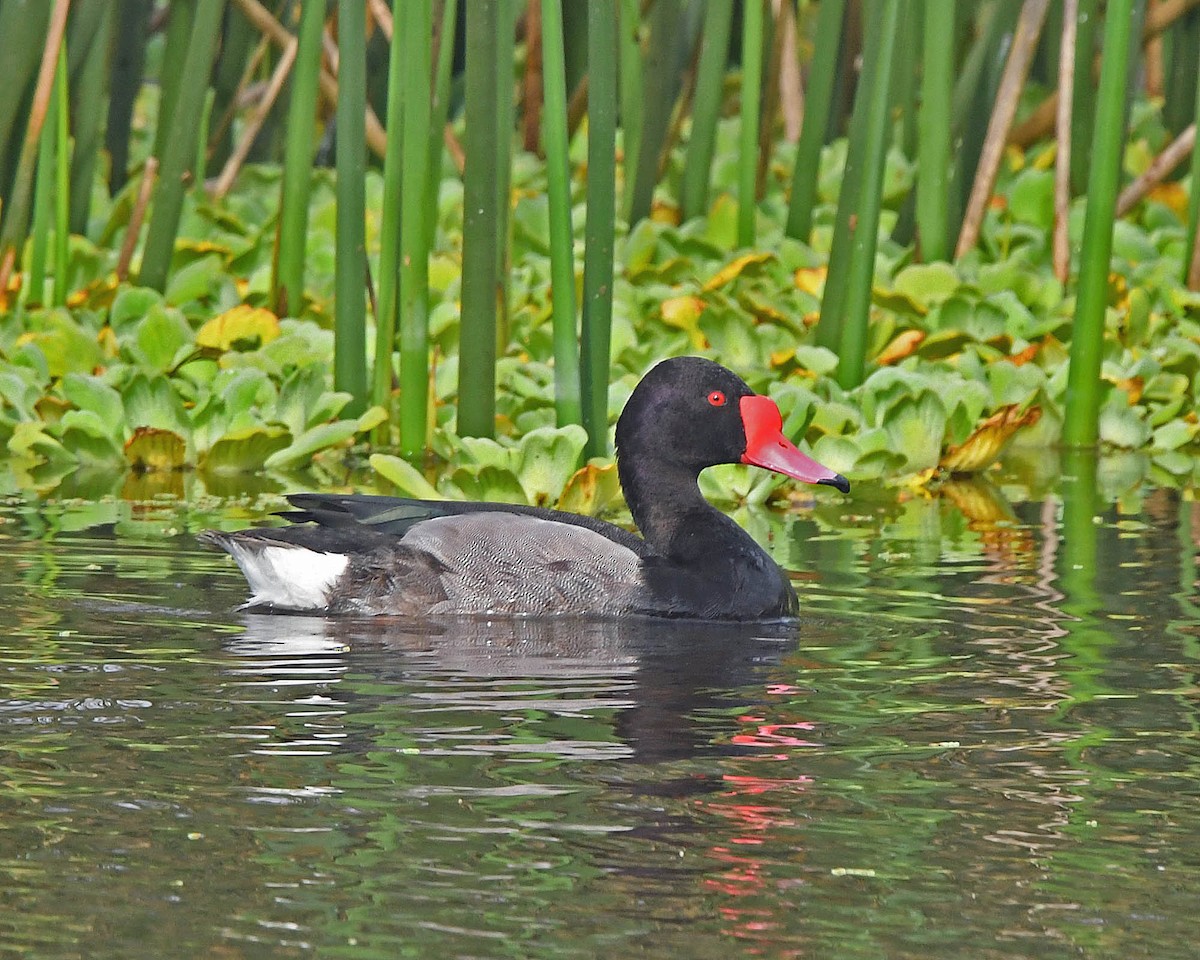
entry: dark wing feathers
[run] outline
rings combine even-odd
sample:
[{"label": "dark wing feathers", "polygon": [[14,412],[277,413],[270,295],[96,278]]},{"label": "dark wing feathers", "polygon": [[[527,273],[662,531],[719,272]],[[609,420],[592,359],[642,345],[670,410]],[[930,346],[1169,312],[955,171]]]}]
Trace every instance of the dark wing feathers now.
[{"label": "dark wing feathers", "polygon": [[287,496],[288,500],[297,510],[280,512],[280,516],[294,523],[313,522],[325,528],[374,532],[399,538],[416,524],[424,520],[475,513],[508,513],[539,518],[583,527],[601,535],[641,556],[647,556],[650,552],[645,542],[638,536],[613,524],[591,517],[537,507],[502,503],[455,501],[436,501],[366,495],[330,495],[306,493]]}]

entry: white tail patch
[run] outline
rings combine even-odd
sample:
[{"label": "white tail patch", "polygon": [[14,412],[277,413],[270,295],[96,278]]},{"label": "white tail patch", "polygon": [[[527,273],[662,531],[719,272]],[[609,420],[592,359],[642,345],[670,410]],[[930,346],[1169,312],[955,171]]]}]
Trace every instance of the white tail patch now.
[{"label": "white tail patch", "polygon": [[319,552],[291,544],[262,545],[262,541],[253,541],[248,545],[230,537],[224,544],[246,577],[252,595],[246,606],[267,605],[298,611],[325,609],[328,605],[329,591],[345,570],[349,559],[346,555]]}]

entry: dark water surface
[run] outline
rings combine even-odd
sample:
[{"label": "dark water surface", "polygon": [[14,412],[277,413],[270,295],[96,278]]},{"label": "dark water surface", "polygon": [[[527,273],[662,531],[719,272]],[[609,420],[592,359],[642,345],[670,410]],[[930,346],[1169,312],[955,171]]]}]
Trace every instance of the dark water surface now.
[{"label": "dark water surface", "polygon": [[[1200,618],[1195,561],[1200,513],[1189,494],[1142,488],[1111,505],[1087,483],[1076,481],[1009,505],[994,487],[956,487],[933,499],[834,502],[786,516],[738,515],[795,572],[805,614],[790,630],[631,623],[442,623],[435,626],[236,614],[245,586],[227,557],[197,547],[191,534],[214,520],[184,505],[8,501],[0,518],[0,955],[30,957],[791,957],[836,958],[1196,957],[1200,920]],[[262,511],[233,504],[220,521],[234,527]]]}]

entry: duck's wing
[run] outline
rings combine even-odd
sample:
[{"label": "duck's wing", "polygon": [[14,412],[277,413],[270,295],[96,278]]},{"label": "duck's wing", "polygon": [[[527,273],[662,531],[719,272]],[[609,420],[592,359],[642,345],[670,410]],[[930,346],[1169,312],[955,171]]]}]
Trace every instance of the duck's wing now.
[{"label": "duck's wing", "polygon": [[453,501],[437,501],[369,495],[335,495],[304,493],[286,497],[295,510],[280,512],[280,516],[294,523],[312,522],[328,528],[367,531],[399,537],[405,536],[416,524],[434,519],[482,513],[532,517],[584,528],[604,537],[642,557],[651,554],[646,542],[630,531],[593,517],[537,507],[493,502]]}]

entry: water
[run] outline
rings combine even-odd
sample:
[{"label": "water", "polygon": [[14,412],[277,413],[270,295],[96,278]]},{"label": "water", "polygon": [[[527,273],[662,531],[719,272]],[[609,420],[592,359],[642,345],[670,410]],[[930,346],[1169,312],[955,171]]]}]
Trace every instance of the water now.
[{"label": "water", "polygon": [[[0,515],[0,955],[31,957],[785,957],[842,958],[1193,957],[1200,888],[1200,636],[1195,559],[1200,513],[1188,495],[1146,487],[1111,493],[1102,474],[1042,488],[953,487],[940,498],[882,496],[781,515],[738,515],[793,570],[806,614],[795,629],[625,623],[444,623],[433,627],[236,614],[245,586],[227,558],[196,547],[190,535],[215,519],[179,503],[6,502]],[[261,517],[264,507],[232,501],[215,516],[228,526]]]}]

